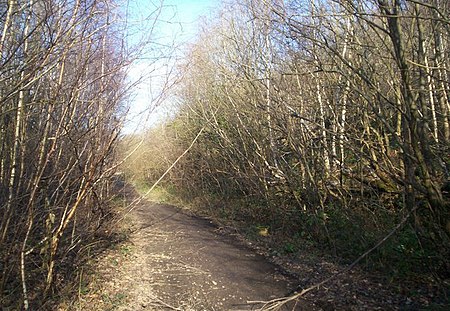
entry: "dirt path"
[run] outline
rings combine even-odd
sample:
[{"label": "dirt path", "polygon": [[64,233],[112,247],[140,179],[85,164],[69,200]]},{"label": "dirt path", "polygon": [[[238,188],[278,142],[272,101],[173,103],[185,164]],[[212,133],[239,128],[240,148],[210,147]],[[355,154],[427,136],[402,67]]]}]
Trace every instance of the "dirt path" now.
[{"label": "dirt path", "polygon": [[[141,266],[146,268],[136,272],[135,279],[141,278],[141,283],[149,283],[154,293],[163,302],[183,310],[248,310],[253,308],[246,302],[266,300],[286,295],[294,286],[293,280],[288,278],[280,273],[275,266],[267,262],[264,258],[241,245],[229,237],[219,234],[216,227],[203,219],[188,215],[173,206],[145,203],[136,208],[132,215],[138,228],[132,239],[134,246],[141,251]],[[152,297],[147,301],[140,301],[141,310],[153,303]],[[141,299],[143,294],[138,290],[139,295],[135,298]]]},{"label": "dirt path", "polygon": [[[207,220],[191,215],[173,206],[142,201],[127,216],[131,224],[131,234],[129,242],[99,259],[96,268],[101,280],[96,286],[100,288],[90,297],[81,297],[85,302],[80,304],[85,311],[88,305],[90,310],[257,310],[262,304],[252,304],[248,301],[265,301],[287,295],[295,287],[295,280],[291,277],[284,275],[276,266],[229,235],[221,234],[220,229]],[[290,305],[287,310],[314,310],[302,303],[302,307]]]},{"label": "dirt path", "polygon": [[[60,307],[60,310],[85,310],[89,311],[110,310],[178,310],[186,311],[257,310],[263,305],[249,303],[249,301],[264,301],[285,296],[298,286],[306,288],[344,269],[323,259],[304,252],[294,261],[290,262],[274,257],[272,261],[279,262],[280,266],[270,262],[263,256],[250,249],[247,244],[203,218],[197,217],[173,206],[153,203],[141,200],[126,217],[130,233],[127,241],[99,256],[93,266],[95,270],[94,277],[86,284],[80,281],[78,300]],[[286,306],[285,310],[417,310],[422,303],[406,297],[396,295],[390,287],[368,276],[365,272],[355,269],[306,295],[307,300]],[[125,192],[125,201],[129,202],[137,196],[131,189]],[[283,273],[285,268],[290,273]]]}]

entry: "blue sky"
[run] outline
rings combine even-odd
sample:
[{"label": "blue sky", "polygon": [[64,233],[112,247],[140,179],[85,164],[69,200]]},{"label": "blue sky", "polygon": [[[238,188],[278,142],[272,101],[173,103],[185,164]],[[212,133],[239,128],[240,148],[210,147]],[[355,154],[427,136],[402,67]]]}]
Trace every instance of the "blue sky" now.
[{"label": "blue sky", "polygon": [[[170,98],[163,99],[160,95],[170,73],[180,55],[185,44],[195,40],[201,20],[212,18],[221,5],[221,0],[165,0],[161,1],[149,0],[130,0],[128,10],[131,29],[129,39],[131,45],[144,40],[149,40],[142,54],[142,58],[136,61],[130,68],[129,77],[132,80],[140,79],[140,83],[136,88],[130,102],[129,120],[126,125],[125,133],[130,133],[141,130],[161,120],[166,115],[170,105]],[[158,104],[159,108],[153,109]]]},{"label": "blue sky", "polygon": [[167,9],[167,17],[172,19],[173,22],[172,27],[168,25],[166,27],[174,31],[181,31],[183,35],[188,37],[194,35],[197,30],[197,28],[202,17],[209,17],[220,4],[220,0],[165,0],[164,5]]}]

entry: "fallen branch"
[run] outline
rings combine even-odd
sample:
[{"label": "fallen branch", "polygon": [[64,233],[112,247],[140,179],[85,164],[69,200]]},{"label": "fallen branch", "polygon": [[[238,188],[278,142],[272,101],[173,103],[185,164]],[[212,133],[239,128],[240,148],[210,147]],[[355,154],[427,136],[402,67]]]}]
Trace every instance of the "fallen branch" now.
[{"label": "fallen branch", "polygon": [[171,310],[178,311],[183,311],[183,309],[173,306],[165,302],[158,298],[154,298],[158,301],[155,303],[149,303],[152,305],[158,307],[162,307],[160,306],[167,308]]}]

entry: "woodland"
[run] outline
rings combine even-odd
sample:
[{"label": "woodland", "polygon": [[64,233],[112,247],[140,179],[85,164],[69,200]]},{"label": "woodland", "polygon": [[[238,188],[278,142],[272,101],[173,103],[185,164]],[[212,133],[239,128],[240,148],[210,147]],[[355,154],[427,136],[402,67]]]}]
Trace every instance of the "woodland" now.
[{"label": "woodland", "polygon": [[191,45],[178,69],[178,80],[173,90],[179,103],[178,112],[167,122],[143,134],[123,139],[128,150],[142,141],[143,147],[125,163],[124,171],[140,185],[152,185],[185,150],[190,149],[160,183],[166,192],[191,204],[207,215],[245,227],[261,228],[277,239],[278,252],[294,256],[310,249],[310,245],[342,263],[358,263],[366,270],[378,273],[407,292],[410,282],[433,288],[433,294],[448,298],[450,262],[449,155],[449,71],[450,5],[449,1],[387,0],[326,0],[260,1],[244,0],[225,5],[215,19],[204,24],[199,39]]},{"label": "woodland", "polygon": [[186,52],[174,69],[176,76],[167,89],[178,110],[165,122],[142,133],[121,135],[132,85],[127,79],[127,69],[144,47],[127,45],[127,24],[114,0],[3,0],[0,7],[0,305],[28,310],[44,304],[77,275],[73,268],[82,264],[107,228],[116,203],[113,189],[118,170],[137,187],[149,187],[157,183],[167,193],[215,218],[259,226],[280,237],[283,253],[297,254],[307,245],[340,262],[357,263],[369,272],[377,271],[392,282],[423,284],[441,301],[448,301],[450,282],[450,99],[450,2],[443,0],[233,0],[224,3],[215,18],[204,22],[198,39],[187,47]]}]

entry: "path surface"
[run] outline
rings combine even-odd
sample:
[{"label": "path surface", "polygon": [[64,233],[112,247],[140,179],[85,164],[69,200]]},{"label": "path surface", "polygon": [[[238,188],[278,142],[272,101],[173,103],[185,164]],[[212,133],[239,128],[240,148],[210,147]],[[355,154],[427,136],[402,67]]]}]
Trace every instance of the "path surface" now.
[{"label": "path surface", "polygon": [[[132,231],[129,241],[118,250],[107,253],[98,260],[96,271],[102,280],[96,286],[100,287],[91,299],[84,297],[84,310],[87,304],[91,310],[256,310],[263,305],[249,302],[264,301],[285,296],[295,287],[296,280],[282,273],[280,269],[230,235],[222,234],[220,229],[208,220],[191,215],[173,206],[153,203],[143,200],[127,215]],[[304,302],[300,305],[291,305],[284,310],[314,310]]]},{"label": "path surface", "polygon": [[[137,281],[135,285],[137,294],[135,300],[142,300],[145,296],[140,289],[150,286],[153,292],[162,302],[182,310],[248,310],[255,309],[255,305],[249,305],[247,301],[262,301],[284,296],[294,287],[294,281],[283,275],[274,265],[269,263],[261,256],[255,253],[231,238],[218,233],[216,227],[206,220],[197,217],[191,216],[172,206],[145,202],[132,211],[132,217],[137,228],[132,238],[132,242],[140,254],[138,268],[133,278]],[[151,295],[148,301],[140,301],[138,306],[132,306],[135,311],[137,307],[143,309],[155,302]]]}]

